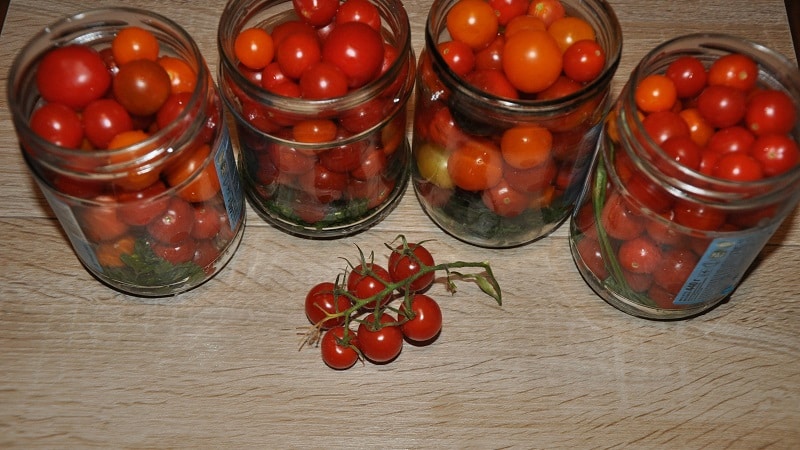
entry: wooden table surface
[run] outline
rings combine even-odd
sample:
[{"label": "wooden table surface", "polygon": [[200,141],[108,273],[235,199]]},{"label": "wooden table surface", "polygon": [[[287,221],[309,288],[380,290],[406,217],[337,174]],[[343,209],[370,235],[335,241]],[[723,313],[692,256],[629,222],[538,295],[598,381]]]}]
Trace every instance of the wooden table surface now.
[{"label": "wooden table surface", "polygon": [[[22,161],[3,94],[0,109],[0,447],[35,448],[113,447],[272,448],[326,447],[343,448],[609,448],[800,448],[800,212],[794,214],[770,241],[750,273],[728,302],[694,320],[656,323],[629,316],[604,303],[584,283],[571,261],[564,225],[548,238],[517,249],[487,250],[459,242],[438,229],[424,214],[410,190],[387,220],[356,236],[330,241],[310,241],[289,236],[267,225],[250,210],[243,242],[232,262],[207,285],[168,300],[148,301],[120,294],[98,283],[79,264]],[[332,279],[345,265],[339,257],[357,258],[355,244],[383,255],[383,244],[400,233],[413,240],[434,239],[430,246],[439,260],[489,260],[505,292],[502,308],[465,283],[455,296],[448,298],[439,284],[431,292],[442,299],[446,325],[438,341],[427,347],[406,346],[399,358],[389,365],[360,365],[341,373],[325,367],[315,347],[298,351],[299,333],[307,324],[301,303],[310,285]],[[623,57],[613,88],[617,92],[637,61],[652,47],[670,37],[694,31],[722,31],[751,38],[794,58],[786,11],[781,0],[613,0],[624,31]],[[4,93],[9,63],[22,45],[38,30],[62,16],[115,1],[13,0],[2,30],[0,68]],[[194,36],[216,74],[216,27],[224,1],[138,1],[124,2],[172,17]],[[431,0],[406,0],[416,52],[422,48],[424,22]]]}]

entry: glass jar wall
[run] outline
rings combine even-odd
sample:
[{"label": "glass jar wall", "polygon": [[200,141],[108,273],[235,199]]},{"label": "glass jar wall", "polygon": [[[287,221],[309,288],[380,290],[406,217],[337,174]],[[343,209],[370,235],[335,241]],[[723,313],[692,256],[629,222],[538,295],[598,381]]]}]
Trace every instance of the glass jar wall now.
[{"label": "glass jar wall", "polygon": [[[87,11],[57,22],[44,29],[20,51],[9,74],[8,97],[23,156],[82,264],[99,280],[117,290],[139,296],[165,296],[183,292],[205,282],[219,272],[234,254],[244,229],[244,199],[225,122],[222,103],[205,62],[192,38],[175,22],[150,12],[127,8],[110,8]],[[134,46],[112,48],[118,35],[126,33],[148,36],[151,52],[146,55],[130,51]],[[65,137],[64,130],[77,132]]]},{"label": "glass jar wall", "polygon": [[[459,73],[449,65],[440,46],[455,40],[448,28],[448,13],[459,4],[458,0],[437,0],[432,4],[425,31],[425,50],[419,58],[413,142],[412,182],[421,207],[439,227],[459,239],[480,246],[501,248],[525,244],[547,235],[562,223],[574,208],[595,150],[601,121],[609,106],[610,84],[619,62],[622,46],[621,28],[613,11],[605,1],[562,1],[567,17],[580,19],[592,30],[593,40],[599,44],[605,56],[605,62],[593,79],[579,82],[562,75],[545,90],[532,86],[520,95],[515,89],[507,95],[492,90],[492,86],[504,85],[509,82],[482,82],[480,77],[494,79],[506,69],[499,64],[494,48],[512,40],[500,31],[492,44],[471,51],[476,61],[470,73]],[[546,141],[545,150],[523,148],[536,141]],[[503,152],[504,140],[521,143],[519,152],[513,150],[514,144],[507,144],[508,151]],[[535,77],[535,69],[519,83]],[[559,51],[557,65],[561,64]]]},{"label": "glass jar wall", "polygon": [[[800,137],[800,129],[796,122],[800,89],[800,74],[786,58],[757,44],[727,35],[701,34],[678,37],[653,49],[637,66],[607,119],[596,163],[592,170],[585,191],[571,221],[570,242],[575,261],[586,282],[608,303],[630,314],[651,319],[679,319],[696,315],[720,303],[734,291],[758,254],[800,198],[800,170],[796,143]],[[649,111],[638,88],[659,77],[673,77],[669,74],[695,74],[677,77],[676,102],[660,111]],[[781,97],[786,124],[756,118],[764,93],[769,98]],[[731,78],[720,77],[722,62],[739,64]],[[689,58],[700,62],[698,70],[686,69]],[[727,118],[734,102],[741,105],[740,111]],[[729,161],[748,162],[732,170]],[[687,88],[696,79],[701,79],[698,87]],[[757,177],[745,174],[752,169]]]},{"label": "glass jar wall", "polygon": [[[390,213],[399,201],[407,185],[409,170],[409,148],[406,137],[406,105],[413,89],[415,58],[410,43],[409,21],[399,0],[377,0],[372,2],[379,16],[376,27],[386,62],[374,78],[354,82],[355,75],[349,74],[348,90],[340,95],[319,97],[282,90],[267,84],[275,68],[295,86],[306,69],[297,73],[276,61],[264,68],[252,69],[238,60],[235,48],[236,37],[244,30],[255,28],[267,31],[274,39],[276,55],[280,52],[278,39],[288,28],[295,37],[309,32],[315,48],[328,37],[347,28],[337,24],[315,26],[299,18],[289,0],[233,0],[227,4],[221,17],[218,34],[220,56],[220,86],[227,104],[233,112],[241,155],[239,166],[248,200],[255,211],[269,223],[290,234],[313,238],[334,238],[353,234],[374,225]],[[355,60],[353,68],[361,63]]]}]

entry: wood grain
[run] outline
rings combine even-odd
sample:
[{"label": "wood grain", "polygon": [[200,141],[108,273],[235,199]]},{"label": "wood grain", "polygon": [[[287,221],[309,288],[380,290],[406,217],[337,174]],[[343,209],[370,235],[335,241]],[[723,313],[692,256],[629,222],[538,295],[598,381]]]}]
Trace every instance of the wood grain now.
[{"label": "wood grain", "polygon": [[[510,250],[485,250],[461,243],[439,230],[425,217],[410,190],[387,220],[356,236],[326,242],[287,237],[250,212],[242,246],[227,268],[202,287],[169,299],[143,300],[116,293],[93,279],[79,264],[21,159],[4,97],[0,101],[0,255],[0,448],[182,447],[203,448],[508,448],[800,448],[800,283],[800,212],[784,222],[730,301],[690,321],[652,322],[628,316],[607,305],[584,284],[570,258],[564,226],[538,242]],[[444,299],[445,327],[438,341],[426,348],[406,346],[398,360],[386,366],[364,365],[342,373],[326,369],[314,348],[297,351],[305,321],[301,299],[312,284],[333,278],[344,266],[340,256],[356,258],[355,244],[377,252],[400,232],[417,240],[428,239],[438,260],[490,260],[505,292],[502,308],[467,283],[450,299],[438,284],[432,293]],[[618,90],[638,60],[653,46],[671,37],[694,31],[724,31],[753,39],[794,57],[786,13],[782,1],[699,1],[613,0],[624,31],[624,54],[613,88]],[[12,1],[2,32],[0,71],[5,75],[16,52],[38,29],[67,14],[114,1]],[[151,1],[127,2],[174,18],[193,35],[216,73],[216,24],[225,2]],[[419,53],[429,1],[406,0],[415,48]]]}]

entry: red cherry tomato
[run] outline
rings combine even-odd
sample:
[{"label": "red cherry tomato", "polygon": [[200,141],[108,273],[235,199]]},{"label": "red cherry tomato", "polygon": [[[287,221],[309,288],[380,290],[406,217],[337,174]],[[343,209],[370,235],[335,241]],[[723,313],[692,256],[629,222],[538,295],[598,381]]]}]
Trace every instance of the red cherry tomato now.
[{"label": "red cherry tomato", "polygon": [[709,68],[708,73],[708,84],[712,86],[726,86],[734,88],[744,92],[753,88],[758,78],[758,68],[756,62],[748,56],[737,53],[732,53],[720,57],[713,62]]},{"label": "red cherry tomato", "polygon": [[302,20],[311,25],[317,27],[323,27],[331,23],[339,7],[339,0],[292,0],[292,4],[296,13]]},{"label": "red cherry tomato", "polygon": [[160,242],[167,244],[177,244],[190,238],[194,222],[194,211],[192,205],[179,197],[172,197],[164,211],[153,219],[147,226],[148,233]]},{"label": "red cherry tomato", "polygon": [[377,326],[374,314],[368,314],[358,328],[357,334],[359,347],[364,357],[373,362],[378,363],[385,363],[395,359],[399,355],[402,350],[403,342],[403,334],[401,328],[397,325],[388,325],[398,321],[388,313],[384,312],[380,317],[379,323]]},{"label": "red cherry tomato", "polygon": [[142,190],[134,192],[124,192],[119,195],[118,213],[119,219],[131,226],[145,226],[156,218],[164,213],[169,204],[169,196],[163,195],[166,191],[166,187],[162,182],[158,181]]},{"label": "red cherry tomato", "polygon": [[683,98],[690,98],[699,94],[706,85],[708,75],[705,67],[701,61],[695,57],[691,56],[683,56],[678,58],[669,65],[665,73],[666,77],[672,80],[675,86],[678,97]]},{"label": "red cherry tomato", "polygon": [[93,101],[87,105],[82,114],[82,121],[85,132],[87,138],[95,148],[101,149],[105,149],[113,138],[117,135],[125,131],[133,130],[134,124],[132,119],[125,107],[115,100],[110,98],[106,98]]},{"label": "red cherry tomato", "polygon": [[623,269],[636,274],[652,274],[658,266],[661,260],[661,252],[660,247],[647,236],[642,235],[633,239],[622,242],[618,251],[619,263]]},{"label": "red cherry tomato", "polygon": [[103,59],[98,52],[89,47],[81,45],[70,45],[53,49],[46,54],[40,63],[36,73],[36,85],[43,98],[48,102],[55,103],[61,103],[73,109],[80,110],[91,102],[105,95],[111,85],[112,80],[110,72]]},{"label": "red cherry tomato", "polygon": [[726,85],[710,85],[703,90],[699,95],[697,101],[697,108],[706,121],[713,126],[719,128],[729,127],[737,124],[744,118],[746,111],[746,97],[743,91]]},{"label": "red cherry tomato", "polygon": [[797,114],[794,103],[790,97],[783,91],[769,89],[758,92],[751,96],[748,102],[745,118],[748,129],[756,135],[777,134],[789,134],[796,124]]},{"label": "red cherry tomato", "polygon": [[376,6],[370,0],[348,0],[339,4],[338,10],[334,18],[335,24],[340,24],[353,21],[365,23],[377,31],[380,31],[382,21],[380,12]]},{"label": "red cherry tomato", "polygon": [[345,331],[344,327],[339,326],[328,330],[323,336],[320,342],[321,356],[324,363],[330,367],[337,370],[344,370],[350,368],[358,361],[359,357],[357,351],[353,348],[357,346],[358,339],[355,332],[351,330],[346,331],[349,339],[347,343],[343,342]]},{"label": "red cherry tomato", "polygon": [[588,82],[597,78],[601,73],[605,66],[606,57],[605,52],[600,44],[593,40],[584,39],[576,42],[569,46],[563,55],[563,70],[565,75],[571,79],[578,82]]},{"label": "red cherry tomato", "polygon": [[320,329],[329,329],[337,326],[341,326],[344,322],[344,316],[325,320],[328,314],[334,314],[343,312],[352,306],[350,300],[344,295],[339,295],[335,293],[335,284],[331,282],[321,282],[311,288],[307,294],[305,300],[305,312],[308,319],[314,325],[320,324]]},{"label": "red cherry tomato", "polygon": [[345,95],[348,91],[348,79],[344,72],[336,65],[324,61],[320,61],[311,64],[300,76],[299,85],[301,92],[303,98],[315,100],[320,99],[326,99],[338,97]]},{"label": "red cherry tomato", "polygon": [[760,162],[763,169],[764,175],[770,177],[782,174],[796,167],[800,161],[800,150],[797,143],[788,135],[784,134],[769,134],[758,137],[753,143],[750,149],[750,153],[756,160]]},{"label": "red cherry tomato", "polygon": [[57,103],[45,103],[34,111],[31,116],[29,125],[32,131],[45,140],[55,145],[67,148],[80,148],[82,142],[84,137],[84,133],[80,116],[71,108],[63,104]]},{"label": "red cherry tomato", "polygon": [[360,87],[373,79],[379,74],[383,64],[385,47],[381,36],[378,31],[363,22],[345,22],[336,26],[324,42],[322,48],[322,59],[337,66],[344,72],[348,79],[348,86],[352,88]]},{"label": "red cherry tomato", "polygon": [[405,302],[400,306],[398,316],[402,320],[404,317],[409,319],[401,324],[401,328],[402,332],[406,339],[415,343],[428,343],[438,336],[442,328],[443,317],[441,309],[436,301],[432,298],[423,294],[416,294],[411,298],[410,311],[406,307]]},{"label": "red cherry tomato", "polygon": [[[347,290],[357,298],[363,300],[377,296],[385,289],[387,284],[391,281],[391,277],[386,268],[374,263],[369,263],[365,266],[361,265],[356,266],[348,275],[346,284]],[[391,299],[391,293],[388,293],[380,299],[380,304],[384,304]],[[375,308],[378,298],[376,301],[369,302],[365,306],[366,309]]]},{"label": "red cherry tomato", "polygon": [[723,154],[716,162],[715,168],[712,173],[715,177],[727,180],[744,182],[761,180],[764,176],[760,162],[749,154],[741,152]]},{"label": "red cherry tomato", "polygon": [[[409,243],[405,249],[403,245],[397,246],[392,252],[389,257],[388,266],[388,271],[392,281],[399,282],[407,279],[419,273],[422,265],[430,267],[435,265],[434,260],[430,252],[421,244],[413,243]],[[435,276],[435,272],[431,271],[415,280],[408,285],[408,291],[413,292],[420,292],[425,290],[433,283]]]}]

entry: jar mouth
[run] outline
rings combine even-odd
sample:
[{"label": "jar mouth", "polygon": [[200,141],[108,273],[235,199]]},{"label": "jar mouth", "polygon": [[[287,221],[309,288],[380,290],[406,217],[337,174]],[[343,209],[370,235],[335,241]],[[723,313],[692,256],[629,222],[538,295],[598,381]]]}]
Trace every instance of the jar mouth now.
[{"label": "jar mouth", "polygon": [[[779,175],[752,181],[731,181],[707,175],[682,165],[670,157],[644,130],[643,120],[635,111],[635,89],[625,89],[623,103],[631,108],[621,108],[617,126],[621,128],[622,134],[631,138],[631,144],[637,148],[636,155],[631,154],[638,168],[661,180],[677,194],[688,194],[708,202],[716,202],[716,206],[724,206],[733,201],[741,202],[742,207],[749,208],[750,201],[763,201],[773,195],[784,195],[785,190],[797,188],[800,183],[800,166]],[[673,38],[657,46],[644,57],[633,71],[628,86],[637,86],[642,79],[650,74],[663,72],[671,62],[681,56],[691,55],[697,57],[707,66],[719,56],[735,52],[747,54],[755,59],[759,66],[758,84],[786,91],[794,101],[796,106],[800,95],[800,74],[789,59],[772,49],[742,38],[722,33],[694,33]],[[683,179],[668,175],[662,171],[648,170],[638,160],[649,153],[654,155],[650,158],[674,173],[679,173]],[[792,130],[794,140],[800,142],[800,124]]]},{"label": "jar mouth", "polygon": [[478,102],[489,103],[512,115],[529,115],[532,109],[542,113],[558,112],[566,106],[580,104],[610,84],[619,65],[622,53],[623,37],[620,23],[612,7],[604,0],[580,1],[580,9],[564,2],[568,15],[575,15],[591,21],[597,33],[598,41],[603,47],[606,54],[606,64],[599,76],[584,85],[577,91],[556,99],[511,99],[494,95],[467,83],[448,66],[436,47],[442,38],[448,36],[445,26],[446,13],[456,0],[435,0],[427,21],[425,31],[425,45],[435,62],[433,66],[442,81],[448,89]]},{"label": "jar mouth", "polygon": [[[218,27],[218,47],[220,58],[220,67],[246,95],[256,101],[288,113],[300,116],[313,116],[322,111],[334,111],[346,110],[356,107],[373,98],[377,92],[383,91],[400,77],[404,67],[408,67],[406,58],[398,57],[380,77],[341,96],[327,99],[307,99],[287,97],[275,94],[249,81],[238,69],[233,47],[235,36],[242,30],[250,26],[258,26],[269,30],[274,26],[286,20],[299,18],[293,11],[291,1],[285,0],[230,0],[223,10]],[[398,48],[398,55],[411,55],[412,66],[414,60],[410,37],[410,25],[406,10],[399,0],[380,0],[372,3],[379,9],[382,21],[381,37]],[[273,7],[283,6],[284,8],[265,18],[258,15]]]},{"label": "jar mouth", "polygon": [[[88,10],[63,18],[40,30],[20,51],[12,63],[8,78],[7,95],[10,110],[18,133],[33,143],[33,147],[41,149],[58,160],[67,161],[75,159],[104,161],[109,160],[128,161],[124,164],[98,164],[94,170],[98,173],[112,174],[130,167],[139,168],[157,161],[164,155],[178,150],[167,145],[179,135],[191,135],[191,130],[185,129],[187,123],[203,104],[210,80],[209,72],[199,49],[189,34],[177,23],[156,13],[128,7],[102,7]],[[58,146],[44,139],[31,129],[28,119],[41,101],[35,83],[35,71],[40,61],[50,49],[73,44],[92,46],[109,45],[120,28],[134,24],[146,26],[156,35],[160,45],[165,45],[169,51],[184,58],[197,74],[197,85],[183,109],[174,121],[150,135],[147,139],[119,149],[85,150]],[[203,124],[191,123],[198,127]]]}]

